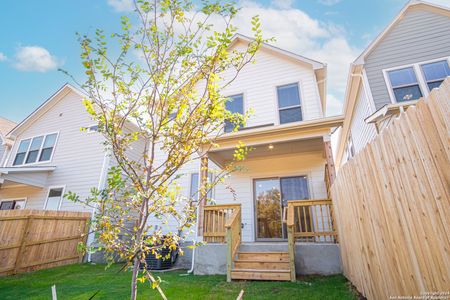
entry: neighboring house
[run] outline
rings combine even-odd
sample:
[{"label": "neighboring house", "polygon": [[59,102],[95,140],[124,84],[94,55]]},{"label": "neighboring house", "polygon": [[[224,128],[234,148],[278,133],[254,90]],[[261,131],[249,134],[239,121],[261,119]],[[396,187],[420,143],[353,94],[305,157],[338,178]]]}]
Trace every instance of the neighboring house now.
[{"label": "neighboring house", "polygon": [[90,188],[100,186],[103,173],[105,156],[101,136],[94,131],[81,131],[82,127],[92,127],[93,122],[82,104],[83,95],[69,85],[65,85],[24,120],[8,133],[8,138],[14,142],[4,166],[0,170],[0,209],[6,209],[17,208],[18,203],[22,203],[20,208],[33,209],[81,211],[92,211],[92,209],[68,200],[63,197],[66,192],[71,191],[79,193],[82,198],[88,195]]},{"label": "neighboring house", "polygon": [[[17,208],[74,211],[87,211],[92,212],[94,209],[64,198],[64,194],[70,191],[77,193],[82,200],[89,196],[91,187],[102,188],[110,164],[110,156],[105,154],[102,136],[96,131],[97,125],[92,120],[82,103],[83,95],[76,89],[66,84],[13,129],[8,133],[8,139],[14,141],[3,167],[0,168],[0,209],[12,209]],[[134,151],[142,150],[136,147]]]},{"label": "neighboring house", "polygon": [[338,168],[357,153],[397,116],[399,112],[416,103],[419,98],[428,95],[432,89],[438,87],[446,77],[450,75],[450,7],[445,7],[421,1],[410,1],[392,22],[368,47],[355,61],[351,66],[348,79],[344,110],[345,119],[336,153],[336,164]]},{"label": "neighboring house", "polygon": [[[342,125],[343,117],[325,117],[326,97],[326,64],[265,44],[256,55],[256,63],[245,67],[234,82],[226,88],[225,94],[233,100],[226,107],[233,112],[243,112],[251,108],[253,113],[245,126],[238,131],[225,134],[217,140],[219,146],[206,150],[201,159],[187,165],[179,172],[185,175],[178,180],[186,196],[196,196],[200,186],[213,177],[214,173],[208,176],[201,170],[208,166],[212,170],[222,168],[233,159],[234,148],[240,141],[254,149],[240,165],[242,170],[234,173],[208,195],[217,205],[199,208],[197,236],[190,236],[194,240],[203,240],[209,243],[196,249],[194,271],[199,274],[226,273],[225,220],[229,220],[232,212],[239,205],[242,230],[242,243],[240,249],[247,252],[270,251],[274,252],[273,256],[263,254],[261,258],[270,260],[260,263],[258,253],[245,264],[236,261],[232,263],[233,273],[232,278],[289,280],[291,269],[286,261],[288,246],[288,230],[283,220],[286,216],[288,201],[294,200],[299,205],[295,215],[297,237],[309,242],[296,244],[299,255],[295,260],[299,267],[297,273],[331,273],[340,272],[339,253],[335,238],[328,198],[327,183],[328,179],[326,175],[334,172],[329,138],[333,128]],[[251,39],[238,35],[231,46],[240,49],[245,48]],[[176,232],[176,224],[168,220],[171,226],[161,228]],[[326,200],[321,202],[308,202],[308,200]],[[276,260],[281,260],[282,264],[272,263]],[[240,255],[253,256],[252,252]],[[225,73],[225,79],[233,75]],[[323,207],[314,203],[326,203]],[[150,220],[155,226],[160,223]],[[318,265],[315,260],[323,260]],[[231,129],[226,125],[226,131]]]},{"label": "neighboring house", "polygon": [[3,166],[3,165],[7,158],[7,155],[11,146],[11,141],[9,141],[6,137],[9,131],[13,129],[16,125],[17,124],[7,119],[0,117],[0,167]]}]

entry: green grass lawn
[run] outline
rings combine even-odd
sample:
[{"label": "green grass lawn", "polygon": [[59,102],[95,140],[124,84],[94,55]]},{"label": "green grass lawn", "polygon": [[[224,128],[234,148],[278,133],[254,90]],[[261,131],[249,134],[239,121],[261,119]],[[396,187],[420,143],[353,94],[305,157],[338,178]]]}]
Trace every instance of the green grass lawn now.
[{"label": "green grass lawn", "polygon": [[[240,281],[227,283],[225,276],[196,276],[192,275],[184,276],[184,270],[165,273],[154,273],[155,277],[160,276],[162,280],[161,287],[169,299],[235,299],[242,288],[245,292],[244,299],[281,299],[285,300],[296,299],[357,299],[344,276],[339,275],[326,277],[312,276],[300,278],[297,282],[270,282]],[[130,272],[118,272],[121,266],[115,265],[105,270],[105,265],[78,264],[13,276],[5,277],[0,277],[0,299],[51,299],[51,285],[56,284],[58,300],[71,299],[89,299],[95,292],[100,291],[93,299],[129,299],[129,283],[131,276]],[[152,290],[147,283],[139,285],[139,299],[160,299],[156,290]]]}]

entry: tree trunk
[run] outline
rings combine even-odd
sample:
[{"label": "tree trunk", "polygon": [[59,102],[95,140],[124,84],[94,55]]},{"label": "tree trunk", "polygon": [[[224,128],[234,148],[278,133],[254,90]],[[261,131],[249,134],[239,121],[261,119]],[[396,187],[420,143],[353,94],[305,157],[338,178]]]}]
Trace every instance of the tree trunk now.
[{"label": "tree trunk", "polygon": [[137,296],[137,279],[139,268],[140,263],[138,257],[135,257],[134,259],[132,276],[131,287],[131,292],[130,299],[132,300],[136,300]]}]

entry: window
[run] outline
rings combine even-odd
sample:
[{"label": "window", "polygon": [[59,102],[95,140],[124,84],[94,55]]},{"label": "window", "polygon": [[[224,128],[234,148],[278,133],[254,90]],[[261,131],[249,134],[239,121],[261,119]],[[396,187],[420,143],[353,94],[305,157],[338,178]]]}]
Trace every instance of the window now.
[{"label": "window", "polygon": [[440,84],[444,81],[447,76],[450,76],[450,68],[447,60],[442,60],[444,61],[440,61],[421,65],[421,67],[426,83],[428,87],[429,91],[440,86]]},{"label": "window", "polygon": [[354,145],[353,144],[353,140],[351,136],[352,135],[349,135],[347,143],[347,160],[349,160],[354,157],[355,153]]},{"label": "window", "polygon": [[[196,201],[198,201],[199,197],[199,173],[192,173],[191,175],[190,194],[190,198]],[[214,178],[212,173],[208,173],[209,183],[212,183]],[[211,199],[213,195],[212,194],[212,189],[209,189],[207,194],[207,198]]]},{"label": "window", "polygon": [[13,210],[24,209],[25,205],[25,199],[17,199],[15,200],[11,200],[1,201],[0,204],[0,210]]},{"label": "window", "polygon": [[295,84],[291,84],[277,87],[277,92],[279,111],[280,124],[292,122],[301,121],[302,119],[302,114],[301,103],[298,84],[294,83]]},{"label": "window", "polygon": [[61,203],[63,195],[63,190],[65,189],[61,187],[59,188],[50,188],[49,191],[46,203],[44,209],[47,210],[59,210]]},{"label": "window", "polygon": [[87,132],[90,133],[94,132],[98,132],[99,128],[98,129],[98,124],[96,124],[86,127],[82,127],[82,130]]},{"label": "window", "polygon": [[31,139],[22,140],[19,145],[16,156],[13,162],[14,166],[18,165],[29,164],[48,161],[51,159],[54,147],[56,142],[57,134],[55,133],[44,136],[38,136]]},{"label": "window", "polygon": [[418,99],[422,97],[422,93],[413,67],[409,67],[403,69],[390,71],[388,72],[389,78],[394,95],[397,102],[409,101]]},{"label": "window", "polygon": [[[239,94],[239,95],[230,96],[228,100],[225,105],[226,110],[227,110],[232,113],[237,113],[242,114],[244,113],[243,102],[243,94]],[[232,121],[226,119],[225,124],[224,131],[228,133],[228,132],[232,132],[234,130],[235,126]]]}]

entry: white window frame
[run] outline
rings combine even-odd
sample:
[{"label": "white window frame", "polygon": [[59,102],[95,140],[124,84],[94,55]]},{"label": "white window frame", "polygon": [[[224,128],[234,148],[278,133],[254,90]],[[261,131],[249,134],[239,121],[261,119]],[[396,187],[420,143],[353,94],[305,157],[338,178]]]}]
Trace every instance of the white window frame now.
[{"label": "white window frame", "polygon": [[[19,167],[20,166],[29,166],[43,164],[51,162],[53,158],[59,138],[59,131],[55,132],[52,132],[43,134],[39,134],[21,139],[22,140],[18,141],[17,146],[15,150],[15,155],[12,157],[11,166]],[[45,140],[46,136],[56,134],[55,144],[54,144],[52,153],[49,160],[43,161],[39,161],[39,158],[41,154]],[[32,163],[26,163],[26,161],[32,142],[34,138],[39,137],[39,136],[43,136],[44,138],[38,152],[37,158],[36,162]],[[24,141],[25,140],[30,140],[24,159],[23,163],[21,164],[14,165],[14,162],[18,153],[18,150],[22,141]]]},{"label": "white window frame", "polygon": [[[242,102],[243,112],[244,116],[246,112],[246,92],[244,91],[240,91],[242,92],[231,93],[227,96],[226,97],[226,98],[230,98],[236,96],[242,95]],[[226,134],[233,133],[233,131],[227,132],[225,132],[225,125],[224,123],[223,132]],[[241,127],[243,128],[247,127],[245,126]]]},{"label": "white window frame", "polygon": [[84,129],[86,133],[91,134],[96,133],[99,131],[97,130],[91,130],[92,127],[97,126],[99,125],[97,124],[91,124],[85,127],[82,128]]},{"label": "white window frame", "polygon": [[[303,90],[301,81],[288,81],[290,82],[281,83],[276,85],[275,88],[275,99],[276,105],[277,111],[276,109],[278,125],[286,125],[305,121],[305,114],[304,107],[305,107],[303,103],[304,99]],[[300,103],[299,107],[301,108],[301,120],[299,121],[285,123],[281,123],[280,113],[280,109],[278,96],[278,88],[281,87],[291,85],[295,85],[293,84],[297,84],[299,93],[299,99]],[[281,110],[286,110],[286,109],[298,107],[299,106],[289,106],[291,107],[287,107],[281,108]]]},{"label": "white window frame", "polygon": [[20,210],[25,209],[25,208],[27,204],[27,199],[28,201],[27,197],[19,197],[15,198],[8,198],[2,199],[1,198],[0,203],[4,202],[15,201],[24,201],[24,207]]},{"label": "white window frame", "polygon": [[450,66],[450,56],[430,60],[422,61],[415,63],[404,65],[394,67],[385,69],[382,70],[383,75],[386,86],[387,87],[390,99],[393,104],[397,103],[390,80],[389,76],[389,72],[392,71],[408,68],[413,68],[417,81],[423,97],[427,97],[430,92],[421,67],[423,65],[435,62],[447,60]]},{"label": "white window frame", "polygon": [[45,210],[47,210],[47,206],[50,190],[55,189],[61,189],[62,187],[62,193],[60,201],[58,205],[58,207],[57,211],[59,211],[61,208],[64,198],[65,191],[66,187],[66,185],[61,185],[57,186],[49,186],[47,190],[47,193],[45,202],[43,208]]},{"label": "white window frame", "polygon": [[[188,198],[191,199],[191,193],[193,185],[192,184],[192,175],[197,173],[198,177],[197,195],[197,199],[194,199],[195,202],[198,202],[200,199],[200,195],[201,177],[200,172],[196,172],[195,171],[188,173],[189,175],[189,183]],[[215,174],[212,172],[208,172],[208,180],[211,180],[212,183],[215,179]],[[215,197],[215,187],[214,185],[210,191],[211,195],[211,197],[209,198],[214,199]],[[211,179],[210,177],[211,175]]]}]

